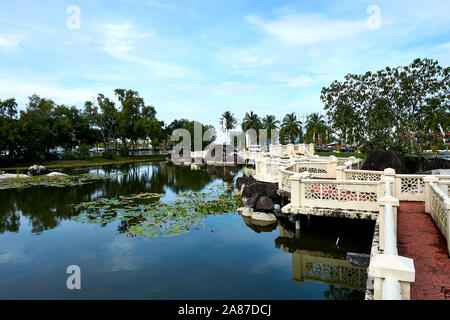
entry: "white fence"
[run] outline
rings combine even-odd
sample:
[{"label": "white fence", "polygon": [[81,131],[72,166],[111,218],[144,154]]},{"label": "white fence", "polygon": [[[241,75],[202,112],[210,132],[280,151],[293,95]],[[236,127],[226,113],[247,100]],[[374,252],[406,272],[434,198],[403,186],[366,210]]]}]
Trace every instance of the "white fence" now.
[{"label": "white fence", "polygon": [[439,182],[436,177],[432,176],[425,179],[425,208],[426,212],[430,214],[438,228],[444,237],[447,241],[447,248],[450,256],[450,199],[448,193],[444,193],[444,192],[438,185]]},{"label": "white fence", "polygon": [[400,201],[392,196],[392,185],[395,180],[390,177],[383,177],[380,182],[384,189],[384,197],[378,200],[380,210],[379,217],[380,232],[379,253],[372,257],[370,263],[368,270],[369,277],[372,277],[374,282],[374,300],[410,300],[410,283],[415,282],[415,270],[413,260],[408,258],[399,256],[397,246],[397,208]]}]

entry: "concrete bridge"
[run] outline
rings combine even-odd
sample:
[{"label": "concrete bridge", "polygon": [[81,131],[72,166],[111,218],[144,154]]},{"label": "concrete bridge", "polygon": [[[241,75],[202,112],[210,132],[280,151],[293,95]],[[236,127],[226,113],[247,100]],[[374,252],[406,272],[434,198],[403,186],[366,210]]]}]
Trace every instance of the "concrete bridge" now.
[{"label": "concrete bridge", "polygon": [[[398,226],[397,215],[400,204],[413,201],[424,204],[423,214],[429,215],[436,227],[437,236],[444,237],[447,251],[450,255],[450,205],[449,192],[450,176],[416,175],[397,174],[392,168],[381,171],[367,171],[359,170],[362,164],[360,159],[351,158],[319,157],[315,155],[300,155],[296,152],[300,147],[272,147],[268,153],[247,153],[242,156],[255,161],[255,178],[260,181],[278,183],[279,190],[290,194],[290,203],[282,208],[283,212],[290,215],[310,215],[356,219],[370,219],[376,221],[376,225],[369,269],[369,293],[366,299],[410,299],[410,289],[416,275],[413,259],[398,255],[397,240]],[[296,228],[301,229],[300,219],[297,219]],[[443,283],[443,288],[450,288],[450,283]],[[436,272],[446,274],[447,270],[438,270]]]}]

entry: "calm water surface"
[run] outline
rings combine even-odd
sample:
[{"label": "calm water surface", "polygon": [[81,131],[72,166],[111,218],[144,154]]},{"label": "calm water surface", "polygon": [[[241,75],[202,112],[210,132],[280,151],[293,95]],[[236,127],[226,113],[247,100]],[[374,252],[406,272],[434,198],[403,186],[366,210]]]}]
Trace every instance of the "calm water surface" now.
[{"label": "calm water surface", "polygon": [[[29,189],[0,191],[0,299],[300,299],[364,299],[365,269],[353,267],[345,259],[347,252],[369,253],[374,223],[316,218],[302,221],[302,231],[297,236],[287,220],[271,226],[257,226],[245,220],[238,214],[210,216],[204,220],[208,229],[201,229],[170,238],[160,237],[146,240],[126,237],[132,222],[112,222],[105,225],[81,224],[70,219],[78,214],[70,205],[103,197],[111,198],[144,192],[166,193],[160,201],[173,201],[178,193],[204,190],[218,184],[232,184],[235,178],[242,174],[238,168],[210,168],[199,170],[173,167],[165,163],[141,164],[76,170],[67,173],[99,172],[126,173],[113,179],[71,188],[34,187]],[[66,286],[68,265],[78,265],[81,269],[81,290],[68,290]]]}]

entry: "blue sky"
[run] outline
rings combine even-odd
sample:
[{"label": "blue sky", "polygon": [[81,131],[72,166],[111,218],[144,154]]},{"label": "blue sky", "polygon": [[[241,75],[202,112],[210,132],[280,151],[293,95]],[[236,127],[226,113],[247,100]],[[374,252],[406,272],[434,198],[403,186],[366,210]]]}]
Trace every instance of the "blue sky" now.
[{"label": "blue sky", "polygon": [[[273,114],[280,118],[290,111],[301,115],[322,110],[320,95],[321,88],[349,73],[361,73],[390,66],[407,65],[417,57],[438,59],[441,65],[450,66],[450,0],[398,0],[394,1],[368,0],[340,1],[326,0],[294,1],[272,0],[176,0],[74,0],[68,1],[46,0],[0,0],[0,99],[15,97],[23,107],[31,94],[36,93],[62,104],[81,106],[100,92],[112,97],[114,88],[129,88],[139,91],[147,103],[155,106],[160,119],[169,122],[175,118],[194,119],[217,126],[221,113],[230,109],[240,120],[250,108],[260,115]],[[69,4],[80,7],[80,29],[69,29],[67,25]],[[375,5],[381,14],[378,26],[366,22],[375,12],[367,9]]]}]

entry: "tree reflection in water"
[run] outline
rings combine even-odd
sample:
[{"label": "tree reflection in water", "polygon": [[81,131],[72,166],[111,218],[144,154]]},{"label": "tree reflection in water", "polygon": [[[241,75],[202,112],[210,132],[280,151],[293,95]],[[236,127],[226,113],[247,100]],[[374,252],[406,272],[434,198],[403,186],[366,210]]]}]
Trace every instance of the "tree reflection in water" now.
[{"label": "tree reflection in water", "polygon": [[[162,162],[160,163],[136,164],[128,164],[117,166],[109,166],[63,171],[69,174],[79,174],[89,172],[101,174],[122,173],[124,174],[107,180],[75,187],[57,188],[39,186],[21,190],[0,190],[0,233],[11,232],[19,232],[21,224],[21,216],[27,219],[31,227],[31,233],[38,234],[57,227],[61,221],[68,220],[78,214],[70,205],[82,202],[88,202],[103,197],[114,198],[124,195],[137,194],[145,192],[156,193],[164,193],[169,191],[176,194],[184,192],[199,192],[209,184],[218,179],[231,184],[239,171],[240,167],[217,167],[209,166],[205,169],[192,171],[190,167],[181,167]],[[130,226],[141,223],[142,219],[137,217],[131,220],[119,222],[118,231],[122,233],[127,232]]]}]

